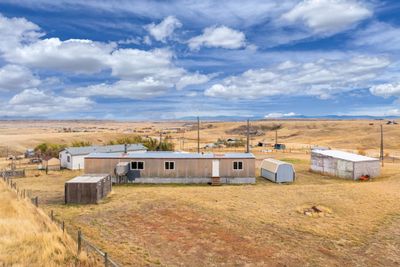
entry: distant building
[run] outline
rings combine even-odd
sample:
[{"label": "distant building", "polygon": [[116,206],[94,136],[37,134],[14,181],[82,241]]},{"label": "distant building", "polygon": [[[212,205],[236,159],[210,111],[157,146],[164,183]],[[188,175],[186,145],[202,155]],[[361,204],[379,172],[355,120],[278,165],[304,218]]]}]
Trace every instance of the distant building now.
[{"label": "distant building", "polygon": [[348,179],[358,180],[362,176],[368,176],[372,178],[380,175],[380,162],[377,158],[372,158],[356,154],[335,150],[311,150],[311,170],[316,172]]},{"label": "distant building", "polygon": [[25,156],[25,158],[30,158],[35,157],[35,153],[34,149],[30,149],[32,148],[28,149],[27,149],[24,154]]},{"label": "distant building", "polygon": [[53,170],[59,170],[61,169],[60,160],[58,158],[52,157],[46,157],[42,159],[42,169]]},{"label": "distant building", "polygon": [[59,158],[61,162],[61,167],[73,170],[84,169],[84,158],[91,153],[118,153],[129,152],[143,152],[147,151],[147,148],[141,144],[128,144],[127,146],[123,145],[117,145],[97,146],[75,147],[70,147],[65,149],[59,153]]},{"label": "distant building", "polygon": [[203,153],[169,152],[144,152],[136,153],[132,152],[127,154],[119,153],[94,153],[85,157],[85,173],[107,173],[111,175],[115,183],[211,183],[216,181],[216,183],[230,183],[234,184],[255,183],[255,158],[253,154],[249,153]]}]

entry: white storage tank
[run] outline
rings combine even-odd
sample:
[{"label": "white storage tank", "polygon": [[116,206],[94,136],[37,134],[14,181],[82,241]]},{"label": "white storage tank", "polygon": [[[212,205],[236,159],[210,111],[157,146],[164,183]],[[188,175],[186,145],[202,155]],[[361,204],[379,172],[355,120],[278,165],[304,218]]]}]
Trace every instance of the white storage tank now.
[{"label": "white storage tank", "polygon": [[270,158],[266,159],[264,159],[261,164],[261,176],[273,182],[280,183],[289,183],[294,181],[295,179],[295,171],[293,165],[289,163],[274,159]]}]

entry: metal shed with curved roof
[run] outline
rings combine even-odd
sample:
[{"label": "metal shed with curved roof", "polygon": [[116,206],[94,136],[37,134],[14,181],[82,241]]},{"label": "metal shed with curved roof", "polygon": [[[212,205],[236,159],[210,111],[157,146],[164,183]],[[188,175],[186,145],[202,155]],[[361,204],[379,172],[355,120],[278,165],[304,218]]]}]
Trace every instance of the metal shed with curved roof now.
[{"label": "metal shed with curved roof", "polygon": [[273,182],[280,183],[293,182],[295,179],[295,170],[292,164],[278,160],[270,158],[266,159],[264,159],[261,164],[261,176]]}]

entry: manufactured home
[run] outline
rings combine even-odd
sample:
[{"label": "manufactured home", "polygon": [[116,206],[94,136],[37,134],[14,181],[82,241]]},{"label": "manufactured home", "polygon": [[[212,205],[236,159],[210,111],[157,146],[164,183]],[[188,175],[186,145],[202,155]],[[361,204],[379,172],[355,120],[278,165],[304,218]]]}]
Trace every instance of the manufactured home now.
[{"label": "manufactured home", "polygon": [[227,153],[223,154],[205,153],[169,152],[149,152],[131,153],[93,153],[85,157],[85,173],[108,173],[113,177],[113,181],[117,183],[207,183],[236,184],[255,183],[255,158],[253,154],[249,153]]},{"label": "manufactured home", "polygon": [[355,154],[342,151],[334,150],[317,150],[311,150],[311,169],[312,171],[347,179],[359,180],[361,176],[368,176],[372,178],[380,175],[380,162],[378,159]]},{"label": "manufactured home", "polygon": [[82,176],[78,176],[70,180],[65,183],[65,203],[88,204],[93,204],[97,203],[111,192],[112,186],[111,178],[109,174],[87,174]]},{"label": "manufactured home", "polygon": [[130,144],[126,145],[118,145],[96,146],[74,147],[69,147],[65,149],[59,153],[59,158],[61,162],[61,167],[73,170],[84,169],[84,158],[91,153],[112,153],[121,152],[119,153],[126,152],[143,152],[147,150],[147,148],[141,144]]},{"label": "manufactured home", "polygon": [[261,164],[261,176],[273,182],[278,183],[289,183],[294,181],[295,179],[295,171],[293,165],[289,163],[274,159],[270,158],[266,159],[264,159]]}]

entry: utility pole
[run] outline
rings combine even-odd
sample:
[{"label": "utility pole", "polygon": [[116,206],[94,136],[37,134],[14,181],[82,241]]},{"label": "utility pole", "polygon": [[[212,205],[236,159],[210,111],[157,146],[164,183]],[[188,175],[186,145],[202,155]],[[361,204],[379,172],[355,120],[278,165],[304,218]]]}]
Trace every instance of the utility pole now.
[{"label": "utility pole", "polygon": [[159,149],[157,150],[161,150],[162,138],[162,129],[160,129],[160,135],[159,140],[160,138],[159,143]]},{"label": "utility pole", "polygon": [[200,152],[200,120],[198,116],[197,119],[197,131],[198,129],[197,136],[197,148],[199,154]]},{"label": "utility pole", "polygon": [[278,144],[278,130],[276,130],[275,133],[275,144]]},{"label": "utility pole", "polygon": [[380,156],[382,167],[384,166],[384,145],[383,141],[384,143],[383,138],[383,126],[382,124],[380,125],[381,137],[380,152]]},{"label": "utility pole", "polygon": [[250,153],[249,142],[250,142],[249,137],[250,139],[250,128],[249,119],[247,119],[247,142],[246,153]]}]

